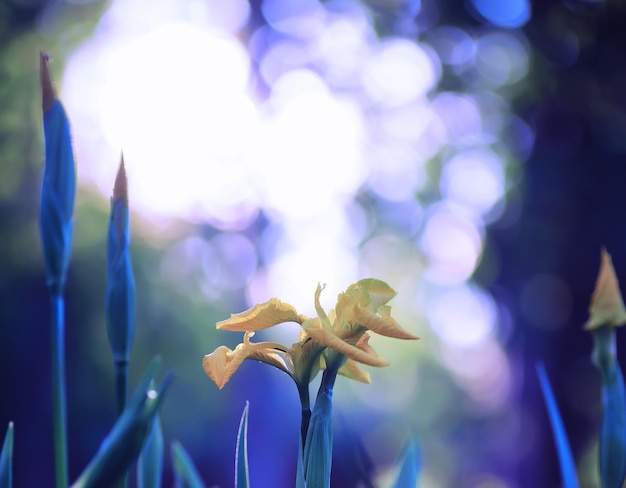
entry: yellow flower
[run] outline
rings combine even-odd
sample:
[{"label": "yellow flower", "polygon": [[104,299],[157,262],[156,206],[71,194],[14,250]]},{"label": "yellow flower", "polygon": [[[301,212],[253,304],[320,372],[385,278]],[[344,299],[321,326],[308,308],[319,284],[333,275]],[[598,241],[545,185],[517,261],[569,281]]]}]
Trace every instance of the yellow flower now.
[{"label": "yellow flower", "polygon": [[[347,359],[338,372],[355,380],[370,383],[369,374],[359,368],[358,363],[379,367],[389,365],[368,343],[369,337],[368,330],[385,336],[403,339],[419,339],[403,329],[391,316],[391,308],[385,304],[395,296],[395,291],[381,280],[365,279],[349,286],[347,290],[339,295],[336,307],[327,314],[320,305],[320,296],[323,288],[319,283],[314,298],[317,317],[309,318],[298,313],[294,307],[275,298],[241,313],[231,315],[229,319],[215,324],[218,329],[244,332],[244,342],[232,350],[222,345],[203,359],[203,367],[206,373],[220,389],[227,383],[244,359],[252,359],[268,363],[289,374],[300,389],[304,389],[320,370],[326,367],[326,362],[340,354]],[[299,340],[289,348],[274,342],[251,343],[250,339],[255,331],[266,329],[285,322],[295,322],[301,325]]]},{"label": "yellow flower", "polygon": [[601,256],[601,268],[596,283],[595,289],[593,293],[589,310],[591,316],[584,326],[586,330],[596,329],[604,325],[615,326],[626,324],[626,309],[620,291],[618,282],[611,258],[607,251],[603,248]]}]

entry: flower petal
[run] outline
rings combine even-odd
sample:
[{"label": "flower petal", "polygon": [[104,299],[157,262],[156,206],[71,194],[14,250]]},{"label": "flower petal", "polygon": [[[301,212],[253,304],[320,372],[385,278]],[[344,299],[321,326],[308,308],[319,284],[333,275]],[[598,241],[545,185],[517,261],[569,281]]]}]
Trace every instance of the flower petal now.
[{"label": "flower petal", "polygon": [[344,365],[338,370],[338,374],[342,375],[349,378],[363,383],[370,384],[371,380],[369,372],[363,370],[359,367],[357,362],[349,358]]},{"label": "flower petal", "polygon": [[325,284],[323,286],[318,283],[314,299],[315,307],[318,317],[322,324],[326,329],[331,330],[332,328],[330,321],[326,313],[322,307],[320,303],[320,299],[321,291],[325,288]]},{"label": "flower petal", "polygon": [[354,307],[352,316],[354,321],[360,325],[368,329],[381,335],[400,339],[413,340],[419,339],[418,337],[411,334],[405,330],[390,316],[389,307],[381,307],[382,316],[370,312],[366,309],[361,307]]},{"label": "flower petal", "polygon": [[380,306],[384,305],[392,299],[397,293],[386,283],[384,281],[372,278],[368,278],[359,281],[355,284],[361,293],[367,294],[373,311],[377,310]]},{"label": "flower petal", "polygon": [[382,357],[370,354],[355,346],[343,340],[333,333],[321,327],[320,323],[311,322],[307,322],[302,326],[316,342],[324,346],[329,347],[342,354],[348,358],[370,366],[381,367],[390,365]]},{"label": "flower petal", "polygon": [[208,377],[214,382],[219,389],[222,389],[232,376],[244,359],[240,354],[236,355],[234,351],[225,346],[220,346],[212,353],[204,356],[203,361],[203,368]]},{"label": "flower petal", "polygon": [[611,259],[607,251],[603,248],[601,258],[601,266],[592,297],[589,311],[590,315],[589,320],[585,323],[584,328],[588,330],[595,329],[605,325],[618,326],[626,323],[626,309],[620,292],[619,285]]},{"label": "flower petal", "polygon": [[263,304],[259,304],[246,311],[236,314],[231,314],[230,318],[216,324],[216,328],[233,331],[249,331],[266,329],[285,322],[296,322],[300,324],[307,318],[297,313],[294,307],[275,298],[273,298]]}]

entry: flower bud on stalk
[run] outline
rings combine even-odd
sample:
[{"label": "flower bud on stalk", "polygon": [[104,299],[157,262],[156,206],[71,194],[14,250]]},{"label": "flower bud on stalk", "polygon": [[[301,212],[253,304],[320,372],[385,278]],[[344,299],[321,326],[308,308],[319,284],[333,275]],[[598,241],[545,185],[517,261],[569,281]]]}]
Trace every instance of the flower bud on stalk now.
[{"label": "flower bud on stalk", "polygon": [[69,260],[72,231],[72,222],[76,183],[75,164],[71,141],[69,122],[64,109],[57,97],[51,79],[46,55],[41,52],[40,61],[43,119],[45,145],[45,163],[41,195],[40,218],[41,235],[47,274],[47,284],[53,294],[60,295],[64,287]]},{"label": "flower bud on stalk", "polygon": [[129,251],[130,238],[129,225],[129,215],[127,183],[123,157],[122,156],[114,187],[113,196],[111,200],[111,213],[108,233],[107,250],[107,284],[106,307],[106,323],[108,337],[112,350],[116,367],[118,403],[118,414],[123,411],[126,395],[126,373],[135,331],[135,286]]},{"label": "flower bud on stalk", "polygon": [[600,435],[599,456],[600,476],[603,488],[620,488],[626,476],[626,393],[623,376],[617,357],[615,343],[615,327],[626,323],[626,312],[614,268],[608,253],[603,249],[601,267],[590,305],[590,318],[584,326],[593,333],[594,343],[592,359],[602,375],[603,417]]}]

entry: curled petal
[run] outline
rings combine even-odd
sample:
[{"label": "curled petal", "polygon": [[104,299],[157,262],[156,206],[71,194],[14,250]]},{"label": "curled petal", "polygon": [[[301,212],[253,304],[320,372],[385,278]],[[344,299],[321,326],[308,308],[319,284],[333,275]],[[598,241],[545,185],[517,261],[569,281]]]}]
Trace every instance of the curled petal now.
[{"label": "curled petal", "polygon": [[371,354],[343,340],[333,333],[325,329],[318,325],[317,327],[311,323],[305,323],[303,326],[309,334],[317,343],[335,350],[348,358],[367,365],[378,367],[382,367],[390,365],[382,357]]},{"label": "curled petal", "polygon": [[225,346],[220,346],[212,353],[204,356],[203,361],[203,368],[208,377],[214,382],[219,389],[222,389],[232,376],[242,362],[246,357],[236,353],[237,348],[233,351]]},{"label": "curled petal", "polygon": [[249,331],[266,329],[285,322],[295,322],[301,324],[307,318],[297,313],[294,307],[275,298],[273,298],[263,304],[259,304],[246,311],[236,314],[231,314],[230,318],[216,324],[216,328],[233,331]]},{"label": "curled petal", "polygon": [[388,284],[381,280],[370,278],[358,281],[354,286],[358,287],[360,293],[365,294],[368,296],[372,311],[374,311],[391,300],[397,293]]},{"label": "curled petal", "polygon": [[318,282],[317,288],[315,294],[314,303],[315,301],[315,307],[318,317],[322,324],[326,329],[331,330],[332,328],[329,318],[320,303],[320,298],[321,292],[325,287],[325,285],[321,286]]},{"label": "curled petal", "polygon": [[219,389],[222,389],[245,359],[257,360],[271,365],[285,372],[293,377],[293,362],[287,349],[280,344],[272,342],[252,343],[249,338],[255,334],[249,330],[244,336],[244,342],[232,350],[225,346],[220,346],[212,353],[203,357],[203,367],[206,374],[217,385]]},{"label": "curled petal", "polygon": [[607,251],[602,249],[601,266],[592,297],[589,311],[590,313],[590,318],[585,324],[585,329],[590,330],[606,325],[615,326],[626,324],[626,311],[611,258]]},{"label": "curled petal", "polygon": [[370,312],[366,309],[359,307],[354,307],[352,317],[355,322],[372,331],[384,336],[402,339],[410,339],[415,340],[420,338],[405,331],[389,314],[389,307],[381,307],[382,316]]}]

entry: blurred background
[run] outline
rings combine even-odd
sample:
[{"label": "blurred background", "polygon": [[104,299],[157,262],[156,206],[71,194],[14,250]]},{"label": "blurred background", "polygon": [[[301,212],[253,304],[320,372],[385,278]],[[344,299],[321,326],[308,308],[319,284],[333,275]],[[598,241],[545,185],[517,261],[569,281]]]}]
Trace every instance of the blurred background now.
[{"label": "blurred background", "polygon": [[[156,353],[177,375],[161,414],[166,442],[179,439],[190,452],[208,486],[233,486],[236,431],[245,401],[250,401],[249,448],[251,474],[255,488],[291,487],[294,483],[300,413],[296,390],[288,376],[263,364],[246,362],[222,392],[205,376],[200,361],[221,344],[235,347],[242,334],[215,330],[215,322],[275,296],[311,316],[316,283],[327,283],[321,303],[331,309],[339,292],[362,277],[385,279],[399,293],[391,303],[396,320],[422,340],[408,343],[377,337],[371,343],[392,367],[371,371],[371,386],[339,378],[336,388],[333,487],[387,486],[407,437],[417,437],[424,461],[420,487],[561,487],[555,449],[533,366],[543,359],[554,385],[584,487],[596,487],[597,430],[601,414],[599,375],[589,361],[592,341],[582,329],[604,245],[612,255],[619,277],[626,281],[626,29],[626,3],[620,0],[318,0],[0,0],[0,426],[16,421],[14,478],[17,487],[51,486],[53,477],[48,302],[37,220],[43,152],[37,51],[50,52],[55,80],[72,124],[79,179],[67,300],[67,353],[70,478],[77,478],[114,422],[113,367],[104,324],[106,236],[110,196],[122,149],[129,174],[133,261],[137,286],[137,333],[130,366],[132,388]],[[292,344],[297,338],[297,326],[288,324],[254,337]],[[164,487],[172,485],[172,468],[166,459]]]}]

